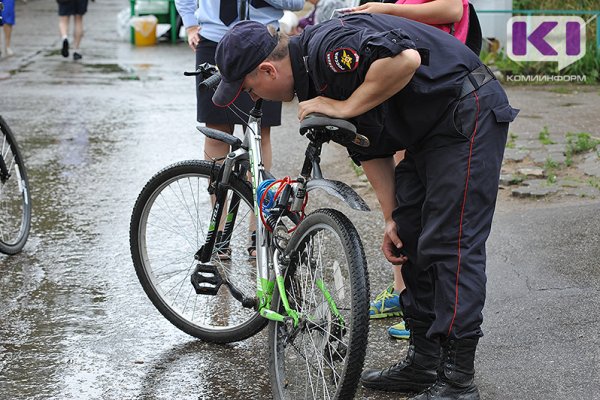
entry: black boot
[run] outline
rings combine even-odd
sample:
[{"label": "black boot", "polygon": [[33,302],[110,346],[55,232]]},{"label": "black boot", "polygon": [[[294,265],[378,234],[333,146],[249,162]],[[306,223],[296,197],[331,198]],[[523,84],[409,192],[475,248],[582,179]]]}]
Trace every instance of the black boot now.
[{"label": "black boot", "polygon": [[361,379],[362,385],[368,388],[387,391],[402,392],[416,392],[424,390],[436,381],[436,369],[438,368],[440,360],[440,347],[439,340],[431,339],[427,339],[425,335],[430,325],[417,321],[411,319],[406,321],[410,331],[409,347],[405,360],[402,361],[384,370],[379,370],[369,369],[362,372]]},{"label": "black boot", "polygon": [[456,339],[448,339],[442,342],[442,356],[437,380],[435,384],[422,393],[410,399],[411,400],[479,400],[480,398],[477,387],[474,382],[474,361],[478,338],[454,340]]}]

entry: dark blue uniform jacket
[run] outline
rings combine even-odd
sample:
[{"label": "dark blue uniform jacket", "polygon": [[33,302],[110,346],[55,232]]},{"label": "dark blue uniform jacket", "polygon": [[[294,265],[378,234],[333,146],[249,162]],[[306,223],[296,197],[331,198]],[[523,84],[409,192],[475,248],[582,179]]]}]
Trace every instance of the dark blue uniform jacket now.
[{"label": "dark blue uniform jacket", "polygon": [[395,151],[415,147],[425,138],[435,133],[436,127],[452,112],[458,100],[463,80],[468,73],[481,65],[481,61],[471,50],[450,34],[424,24],[398,17],[376,14],[355,14],[332,20],[307,28],[300,36],[291,38],[289,47],[298,99],[302,101],[321,95],[338,100],[346,100],[363,81],[371,63],[380,58],[391,57],[407,49],[417,49],[421,56],[421,65],[407,86],[383,104],[368,112],[350,120],[357,126],[358,132],[370,138],[371,145],[367,149],[349,145],[349,152],[355,161],[391,156]]}]

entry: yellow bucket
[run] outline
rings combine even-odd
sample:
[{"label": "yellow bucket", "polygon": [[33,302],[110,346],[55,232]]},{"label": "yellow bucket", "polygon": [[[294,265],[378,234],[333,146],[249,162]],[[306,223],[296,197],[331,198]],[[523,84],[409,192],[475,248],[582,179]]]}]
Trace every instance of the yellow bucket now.
[{"label": "yellow bucket", "polygon": [[146,15],[148,16],[133,17],[131,20],[131,24],[134,29],[134,44],[137,46],[151,46],[156,44],[156,31],[158,20],[154,15]]}]

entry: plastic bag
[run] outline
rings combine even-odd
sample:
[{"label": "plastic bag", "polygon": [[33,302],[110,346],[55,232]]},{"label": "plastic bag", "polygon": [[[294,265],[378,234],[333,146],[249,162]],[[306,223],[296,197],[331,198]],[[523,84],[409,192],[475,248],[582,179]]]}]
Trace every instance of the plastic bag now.
[{"label": "plastic bag", "polygon": [[130,30],[131,25],[130,20],[131,19],[130,12],[131,12],[129,8],[126,8],[122,10],[117,14],[116,31],[119,38],[125,40],[129,40]]},{"label": "plastic bag", "polygon": [[144,16],[138,16],[130,18],[130,25],[138,32],[143,36],[149,36],[152,32],[156,30],[156,28],[158,21],[157,17],[153,15],[146,15]]}]

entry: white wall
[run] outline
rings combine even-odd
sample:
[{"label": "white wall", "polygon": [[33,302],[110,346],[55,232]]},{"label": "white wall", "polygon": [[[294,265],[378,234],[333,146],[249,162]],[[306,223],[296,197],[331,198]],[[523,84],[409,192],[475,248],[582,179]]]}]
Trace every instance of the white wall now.
[{"label": "white wall", "polygon": [[[507,34],[506,27],[508,20],[512,17],[512,13],[478,13],[478,17],[481,25],[483,37],[486,38],[494,38],[499,40],[501,46],[504,47],[506,42]],[[476,10],[512,10],[512,0],[470,0]]]}]

